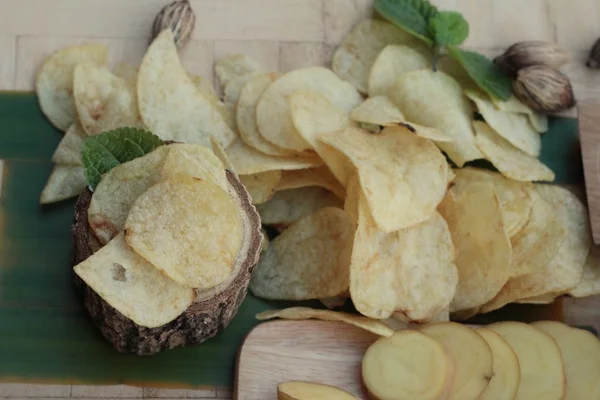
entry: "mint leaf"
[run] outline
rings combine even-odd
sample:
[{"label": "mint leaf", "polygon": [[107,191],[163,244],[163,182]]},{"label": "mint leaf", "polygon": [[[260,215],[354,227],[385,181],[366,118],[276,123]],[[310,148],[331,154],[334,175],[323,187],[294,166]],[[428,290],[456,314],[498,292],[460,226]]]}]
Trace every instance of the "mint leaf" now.
[{"label": "mint leaf", "polygon": [[443,11],[436,14],[429,20],[429,29],[430,33],[437,45],[441,45],[445,46],[452,45],[460,45],[465,41],[469,33],[469,27],[468,23],[460,13],[452,11]]},{"label": "mint leaf", "polygon": [[381,14],[385,18],[391,22],[409,33],[431,45],[433,44],[433,39],[430,34],[429,29],[429,21],[438,13],[437,8],[426,0],[375,0],[374,5],[375,10]]},{"label": "mint leaf", "polygon": [[452,46],[448,46],[448,52],[451,57],[461,64],[470,77],[474,80],[476,84],[490,95],[503,100],[507,100],[512,94],[511,78],[503,72],[493,61],[480,54],[474,52],[462,50]]},{"label": "mint leaf", "polygon": [[99,183],[102,175],[119,165],[147,154],[164,143],[160,138],[148,131],[136,128],[119,128],[114,130],[105,132],[86,138],[82,146],[81,157],[87,182],[93,189]]}]

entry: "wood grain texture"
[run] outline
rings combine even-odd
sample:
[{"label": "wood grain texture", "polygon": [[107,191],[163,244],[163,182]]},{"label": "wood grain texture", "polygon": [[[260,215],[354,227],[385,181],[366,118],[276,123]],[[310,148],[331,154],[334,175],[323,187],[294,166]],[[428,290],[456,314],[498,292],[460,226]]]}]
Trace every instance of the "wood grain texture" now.
[{"label": "wood grain texture", "polygon": [[600,104],[587,104],[579,107],[579,120],[581,144],[582,158],[583,162],[588,204],[594,242],[600,245]]}]

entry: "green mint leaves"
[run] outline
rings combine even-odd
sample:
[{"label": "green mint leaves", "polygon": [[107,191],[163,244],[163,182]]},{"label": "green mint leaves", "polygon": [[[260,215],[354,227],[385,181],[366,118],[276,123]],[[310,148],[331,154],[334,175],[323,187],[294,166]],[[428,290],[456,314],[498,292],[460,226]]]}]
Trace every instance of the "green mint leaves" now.
[{"label": "green mint leaves", "polygon": [[409,33],[425,42],[434,49],[436,61],[441,49],[446,48],[449,55],[459,62],[476,84],[492,96],[506,101],[512,93],[510,78],[491,61],[481,54],[462,50],[456,47],[465,41],[469,33],[469,25],[461,14],[453,11],[440,11],[427,0],[375,0],[374,7],[383,17]]},{"label": "green mint leaves", "polygon": [[119,165],[147,154],[164,143],[160,138],[150,132],[136,128],[119,128],[114,130],[105,132],[87,138],[84,142],[82,147],[81,156],[85,174],[88,183],[93,189],[99,183],[102,175]]}]

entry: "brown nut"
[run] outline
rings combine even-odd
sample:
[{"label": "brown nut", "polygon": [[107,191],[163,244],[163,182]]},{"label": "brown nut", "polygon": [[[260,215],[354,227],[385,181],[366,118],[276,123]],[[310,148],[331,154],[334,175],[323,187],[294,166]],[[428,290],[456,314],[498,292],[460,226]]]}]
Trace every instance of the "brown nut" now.
[{"label": "brown nut", "polygon": [[572,107],[576,104],[571,84],[567,76],[560,72],[552,68],[545,66],[529,66],[518,71],[517,77],[513,84],[513,91],[517,98],[534,110],[543,113],[552,113],[564,110]]},{"label": "brown nut", "polygon": [[159,12],[155,18],[152,29],[152,39],[165,29],[169,28],[172,30],[176,46],[180,49],[186,45],[190,38],[195,26],[196,16],[188,0],[176,0],[166,6]]},{"label": "brown nut", "polygon": [[512,45],[501,55],[495,58],[494,62],[502,68],[510,72],[515,73],[522,68],[534,65],[545,65],[550,67],[557,68],[569,62],[570,57],[566,52],[554,44],[541,41],[527,41],[516,43]]}]

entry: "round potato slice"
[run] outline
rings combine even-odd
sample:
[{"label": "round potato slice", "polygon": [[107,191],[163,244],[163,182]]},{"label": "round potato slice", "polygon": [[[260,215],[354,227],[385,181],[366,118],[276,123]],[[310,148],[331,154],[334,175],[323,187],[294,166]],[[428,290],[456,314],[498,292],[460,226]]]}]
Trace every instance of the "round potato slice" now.
[{"label": "round potato slice", "polygon": [[454,365],[451,357],[441,343],[422,333],[412,330],[401,330],[395,332],[393,336],[380,338],[367,349],[362,362],[362,378],[368,391],[373,398],[383,400],[433,400],[446,399],[454,378]]},{"label": "round potato slice", "polygon": [[420,331],[441,343],[449,352],[453,361],[455,369],[454,379],[447,400],[477,400],[492,378],[493,365],[492,352],[486,341],[473,330],[461,324],[450,322],[439,322],[430,324],[421,328]]},{"label": "round potato slice", "polygon": [[478,400],[510,400],[514,399],[517,392],[520,380],[520,368],[518,359],[516,354],[503,338],[493,331],[485,328],[479,328],[475,331],[487,342],[492,352],[493,364],[493,370],[492,377],[484,390]]},{"label": "round potato slice", "polygon": [[549,334],[557,343],[560,349],[564,364],[566,379],[566,393],[565,400],[593,399],[600,399],[600,381],[598,378],[600,375],[600,340],[593,334],[585,330],[574,328],[556,321],[539,321],[532,324],[535,327]]},{"label": "round potato slice", "polygon": [[408,46],[400,45],[388,45],[379,53],[372,66],[369,77],[369,96],[371,97],[380,95],[387,96],[389,91],[391,90],[397,77],[408,71],[422,69],[431,67],[431,61],[421,53]]},{"label": "round potato slice", "polygon": [[274,170],[248,175],[240,175],[240,180],[248,191],[252,199],[252,204],[256,205],[264,203],[271,199],[282,177],[282,171]]},{"label": "round potato slice", "polygon": [[234,271],[236,258],[242,243],[242,222],[235,202],[227,192],[213,182],[186,176],[179,176],[157,183],[140,195],[131,208],[125,224],[125,236],[128,244],[138,253],[171,279],[179,283],[190,287],[204,289],[213,287],[227,280]]},{"label": "round potato slice", "polygon": [[346,391],[336,387],[322,384],[297,381],[288,381],[290,382],[280,383],[277,388],[278,394],[278,400],[350,400],[359,399]]},{"label": "round potato slice", "polygon": [[556,342],[551,336],[539,329],[525,323],[508,321],[491,324],[486,327],[500,335],[515,352],[518,358],[521,372],[519,386],[515,400],[557,400],[564,399],[566,388],[563,362],[560,350]]}]

